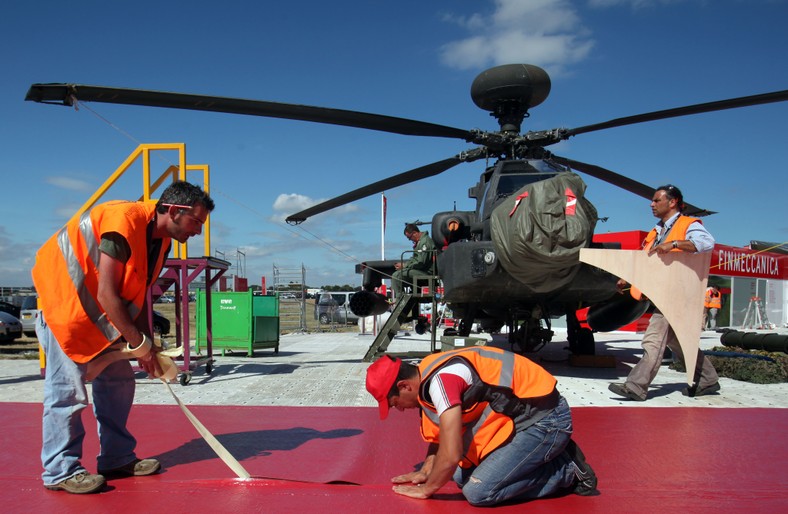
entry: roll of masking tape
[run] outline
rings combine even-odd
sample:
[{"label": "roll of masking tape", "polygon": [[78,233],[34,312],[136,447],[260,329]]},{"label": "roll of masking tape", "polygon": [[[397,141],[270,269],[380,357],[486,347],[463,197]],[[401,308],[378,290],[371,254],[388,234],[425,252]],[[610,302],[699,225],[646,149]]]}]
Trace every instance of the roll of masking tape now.
[{"label": "roll of masking tape", "polygon": [[139,358],[147,354],[150,350],[152,346],[152,343],[150,339],[147,335],[143,333],[143,341],[137,347],[133,348],[127,342],[126,348],[126,352],[130,354],[135,358]]}]

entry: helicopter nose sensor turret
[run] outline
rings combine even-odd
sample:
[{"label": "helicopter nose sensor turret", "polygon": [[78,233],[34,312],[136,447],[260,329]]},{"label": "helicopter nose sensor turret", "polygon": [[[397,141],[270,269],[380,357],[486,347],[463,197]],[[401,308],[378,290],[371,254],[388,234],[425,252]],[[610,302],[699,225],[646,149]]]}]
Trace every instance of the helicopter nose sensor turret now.
[{"label": "helicopter nose sensor turret", "polygon": [[479,74],[474,80],[471,86],[471,96],[475,104],[480,108],[490,112],[498,121],[502,131],[519,133],[521,124],[527,113],[529,108],[539,105],[548,97],[551,87],[551,82],[547,72],[538,66],[526,64],[510,64],[493,67]]}]

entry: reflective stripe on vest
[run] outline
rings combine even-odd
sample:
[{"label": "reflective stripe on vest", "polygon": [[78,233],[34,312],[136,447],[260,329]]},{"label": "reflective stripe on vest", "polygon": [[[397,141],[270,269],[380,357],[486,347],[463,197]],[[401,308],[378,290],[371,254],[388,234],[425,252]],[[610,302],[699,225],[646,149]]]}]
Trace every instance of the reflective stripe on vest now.
[{"label": "reflective stripe on vest", "polygon": [[164,238],[152,271],[148,271],[147,228],[155,216],[155,203],[145,204],[138,202],[108,202],[96,206],[88,213],[84,213],[58,231],[38,250],[32,271],[33,281],[40,295],[40,304],[49,328],[67,355],[77,363],[86,363],[122,336],[104,311],[99,301],[98,292],[99,283],[98,266],[102,256],[100,248],[101,234],[115,232],[125,238],[132,250],[130,257],[124,265],[122,281],[119,292],[123,308],[133,320],[139,319],[146,299],[148,275],[158,276],[169,249],[169,238]]},{"label": "reflective stripe on vest", "polygon": [[[551,398],[555,391],[556,379],[536,364],[511,352],[489,347],[470,347],[463,349],[427,356],[419,367],[421,375],[419,391],[419,401],[422,417],[421,423],[422,437],[429,442],[439,442],[440,418],[434,406],[426,401],[429,382],[441,366],[447,365],[454,360],[460,360],[470,367],[475,382],[463,393],[461,409],[463,436],[463,465],[477,464],[487,455],[508,440],[521,423],[527,423],[530,416],[530,399],[538,402],[542,397]],[[514,384],[515,375],[519,377],[518,383]]]},{"label": "reflective stripe on vest", "polygon": [[[76,256],[68,234],[68,226],[60,230],[57,237],[58,245],[67,265],[68,273],[76,291],[83,309],[89,318],[108,341],[115,341],[121,334],[110,322],[85,285],[85,274]],[[97,269],[100,256],[99,242],[95,238],[92,222],[89,211],[82,214],[78,227],[87,248],[89,257]],[[131,302],[125,301],[126,307],[132,319],[136,319],[141,309]]]},{"label": "reflective stripe on vest", "polygon": [[[507,386],[511,385],[513,379],[514,361],[514,354],[509,352],[503,352],[499,355],[494,352],[484,351],[485,357],[495,359],[501,361],[501,369],[497,386]],[[462,350],[456,350],[439,354],[440,356],[428,365],[422,372],[423,377],[431,374],[434,369],[444,364],[451,359],[455,358],[459,352],[464,352],[473,351],[477,353],[482,353],[479,347],[472,347]],[[492,411],[488,404],[477,423],[469,423],[466,425],[476,425],[473,430],[474,434],[482,422]],[[437,425],[439,424],[439,417],[437,411],[423,409],[424,413],[431,421]]]}]

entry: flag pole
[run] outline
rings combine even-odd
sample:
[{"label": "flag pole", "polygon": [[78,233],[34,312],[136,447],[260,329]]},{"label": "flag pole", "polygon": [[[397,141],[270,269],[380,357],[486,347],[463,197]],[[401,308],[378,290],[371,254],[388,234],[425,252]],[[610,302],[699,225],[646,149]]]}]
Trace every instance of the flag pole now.
[{"label": "flag pole", "polygon": [[[381,193],[381,260],[385,260],[385,235],[386,225],[387,203],[385,192]],[[379,314],[373,317],[373,335],[377,338],[378,330],[378,325],[380,318]]]},{"label": "flag pole", "polygon": [[385,260],[385,241],[386,219],[387,201],[384,192],[381,195],[381,256],[381,260]]}]

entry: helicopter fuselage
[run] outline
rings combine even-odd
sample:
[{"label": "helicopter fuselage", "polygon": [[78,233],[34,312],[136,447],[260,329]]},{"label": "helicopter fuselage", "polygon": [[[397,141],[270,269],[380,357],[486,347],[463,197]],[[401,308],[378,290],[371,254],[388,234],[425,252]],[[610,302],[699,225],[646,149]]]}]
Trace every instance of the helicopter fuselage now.
[{"label": "helicopter fuselage", "polygon": [[[441,211],[433,216],[431,236],[440,250],[436,256],[436,272],[443,286],[443,300],[450,306],[455,316],[467,321],[484,320],[484,325],[495,328],[529,317],[545,318],[558,317],[583,306],[607,300],[616,294],[615,277],[571,258],[568,265],[551,266],[543,260],[527,262],[527,257],[519,260],[517,265],[534,270],[548,281],[534,286],[516,277],[503,266],[493,239],[492,213],[506,201],[513,203],[511,197],[541,182],[572,174],[568,169],[547,160],[500,160],[483,172],[478,183],[469,190],[469,197],[476,199],[476,211]],[[395,261],[369,261],[359,268],[364,274],[364,289],[371,290],[380,285],[382,278],[392,271]],[[580,236],[590,246],[595,218],[589,230]],[[566,231],[559,218],[556,232],[561,235]],[[552,273],[557,277],[554,284],[549,279]],[[538,216],[555,216],[548,213],[537,213]],[[594,209],[589,215],[597,216]]]}]

